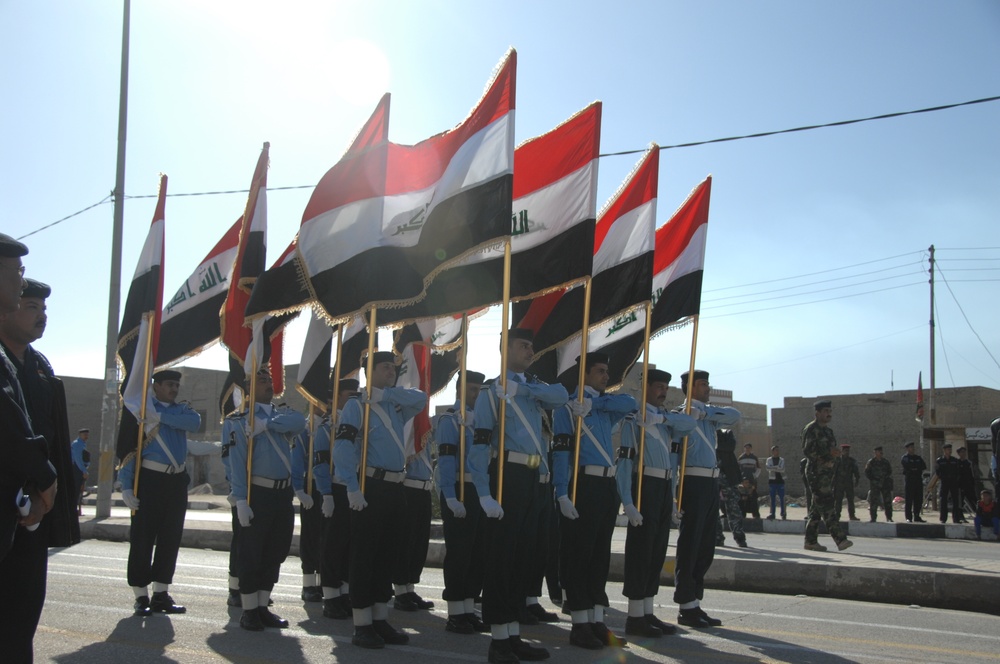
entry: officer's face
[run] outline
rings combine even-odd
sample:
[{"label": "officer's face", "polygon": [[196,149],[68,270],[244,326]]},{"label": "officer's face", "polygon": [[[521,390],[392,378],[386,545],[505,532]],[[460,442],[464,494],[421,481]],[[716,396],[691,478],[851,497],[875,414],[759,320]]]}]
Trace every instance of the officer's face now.
[{"label": "officer's face", "polygon": [[338,396],[338,400],[337,405],[338,410],[343,409],[349,399],[356,395],[357,393],[355,390],[351,389],[349,390],[341,390]]},{"label": "officer's face", "polygon": [[882,459],[883,455],[883,451],[881,450],[877,450],[874,452],[876,460],[877,459]]},{"label": "officer's face", "polygon": [[710,396],[711,387],[708,380],[704,379],[696,379],[693,386],[692,395],[695,400],[707,403]]},{"label": "officer's face", "polygon": [[47,320],[45,301],[40,298],[28,297],[30,298],[20,298],[20,305],[18,310],[6,315],[2,324],[4,333],[17,343],[29,344],[41,338],[44,333]]},{"label": "officer's face", "polygon": [[534,354],[533,347],[533,342],[525,339],[514,339],[508,341],[508,352],[507,363],[510,370],[516,373],[522,373],[531,365],[531,361]]},{"label": "officer's face", "polygon": [[663,382],[652,382],[647,384],[647,393],[646,397],[647,403],[655,406],[656,407],[662,407],[665,403],[668,390],[668,384]]},{"label": "officer's face", "polygon": [[166,380],[162,381],[155,381],[153,384],[154,397],[161,402],[170,404],[174,403],[178,395],[180,383],[174,380]]},{"label": "officer's face", "polygon": [[482,386],[474,383],[467,383],[466,387],[465,402],[468,408],[475,404]]},{"label": "officer's face", "polygon": [[10,313],[18,310],[20,302],[20,296],[24,286],[21,258],[0,257],[0,314]]},{"label": "officer's face", "polygon": [[832,419],[832,408],[827,407],[816,411],[816,421],[820,424],[825,424],[829,423]]},{"label": "officer's face", "polygon": [[380,362],[373,367],[371,382],[373,387],[380,388],[392,387],[396,381],[396,367],[394,363],[390,362]]},{"label": "officer's face", "polygon": [[599,392],[603,392],[607,385],[610,378],[607,364],[598,363],[587,368],[585,383],[587,386]]},{"label": "officer's face", "polygon": [[255,394],[255,401],[258,403],[268,403],[274,398],[274,389],[272,379],[269,373],[265,372],[259,372],[256,377]]}]

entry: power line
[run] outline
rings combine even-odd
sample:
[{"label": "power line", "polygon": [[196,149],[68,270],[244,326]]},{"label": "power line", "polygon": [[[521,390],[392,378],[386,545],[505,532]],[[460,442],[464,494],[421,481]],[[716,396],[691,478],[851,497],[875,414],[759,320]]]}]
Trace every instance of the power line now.
[{"label": "power line", "polygon": [[818,303],[822,303],[859,296],[921,285],[926,282],[921,281],[878,289],[859,293],[855,293],[805,302],[795,303],[760,309],[750,310],[730,313],[718,314],[707,316],[701,316],[705,319],[711,319],[763,312],[781,309]]},{"label": "power line", "polygon": [[913,272],[905,274],[897,275],[869,281],[862,283],[848,284],[836,286],[804,292],[764,298],[743,302],[737,302],[706,307],[702,307],[703,310],[717,309],[722,308],[752,304],[769,301],[798,297],[859,286],[912,276],[921,274],[919,272]]},{"label": "power line", "polygon": [[16,238],[17,240],[21,240],[30,236],[57,225],[69,219],[79,215],[93,208],[108,202],[111,198],[110,194],[100,201],[71,214],[63,218]]},{"label": "power line", "polygon": [[986,352],[998,367],[1000,370],[1000,364],[989,349],[971,323],[965,313],[963,308],[951,288],[948,280],[944,273],[939,268],[938,271],[944,282],[967,324]]},{"label": "power line", "polygon": [[924,256],[924,251],[912,251],[906,253],[888,257],[876,259],[850,265],[787,277],[785,277],[719,288],[703,291],[705,293],[716,292],[733,289],[766,284],[819,275],[853,268],[914,255]]}]

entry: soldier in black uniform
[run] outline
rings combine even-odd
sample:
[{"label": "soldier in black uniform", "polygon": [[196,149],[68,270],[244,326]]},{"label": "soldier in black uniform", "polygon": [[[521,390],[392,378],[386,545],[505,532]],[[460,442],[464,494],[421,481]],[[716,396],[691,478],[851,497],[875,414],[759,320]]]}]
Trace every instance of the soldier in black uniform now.
[{"label": "soldier in black uniform", "polygon": [[963,519],[959,481],[959,460],[951,454],[953,445],[946,442],[942,447],[943,455],[936,460],[936,467],[935,471],[940,487],[939,499],[940,503],[940,520],[942,524],[947,522],[949,498],[951,502],[953,523],[960,523]]},{"label": "soldier in black uniform", "polygon": [[[4,662],[31,662],[33,638],[45,598],[48,546],[66,546],[79,542],[79,527],[70,490],[57,494],[57,476],[65,488],[73,485],[64,389],[45,357],[29,345],[43,335],[46,321],[44,300],[50,293],[49,287],[33,280],[23,280],[20,257],[27,253],[27,247],[0,233],[0,392],[0,434],[4,450],[4,462],[0,467],[0,636]],[[19,490],[31,500],[29,513],[21,518],[14,503]]]},{"label": "soldier in black uniform", "polygon": [[923,459],[915,453],[915,443],[911,441],[904,444],[906,452],[901,459],[904,478],[905,516],[907,522],[925,522],[920,516],[923,502],[923,472],[928,469]]},{"label": "soldier in black uniform", "polygon": [[[956,450],[959,458],[959,484],[962,503],[959,508],[965,508],[974,514],[978,500],[975,486],[976,480],[972,463],[965,447],[961,447]],[[968,520],[963,517],[960,523],[968,523]]]}]

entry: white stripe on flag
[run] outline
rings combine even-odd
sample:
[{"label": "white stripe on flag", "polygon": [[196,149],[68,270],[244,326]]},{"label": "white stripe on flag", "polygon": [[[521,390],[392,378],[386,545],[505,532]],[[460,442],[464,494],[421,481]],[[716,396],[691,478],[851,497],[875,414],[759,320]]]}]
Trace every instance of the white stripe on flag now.
[{"label": "white stripe on flag", "polygon": [[655,227],[656,199],[654,198],[623,214],[613,222],[594,258],[594,275],[598,273],[654,250],[655,242]]}]

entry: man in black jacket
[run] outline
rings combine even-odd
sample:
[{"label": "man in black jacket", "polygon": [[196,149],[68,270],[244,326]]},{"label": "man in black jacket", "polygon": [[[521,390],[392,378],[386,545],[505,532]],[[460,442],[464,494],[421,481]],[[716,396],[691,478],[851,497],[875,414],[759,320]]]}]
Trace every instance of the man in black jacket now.
[{"label": "man in black jacket", "polygon": [[920,515],[923,502],[923,474],[927,467],[923,458],[915,453],[915,443],[911,441],[905,444],[906,453],[901,457],[904,479],[905,517],[907,522],[924,522]]}]

